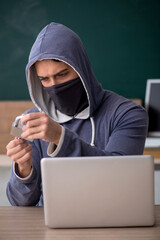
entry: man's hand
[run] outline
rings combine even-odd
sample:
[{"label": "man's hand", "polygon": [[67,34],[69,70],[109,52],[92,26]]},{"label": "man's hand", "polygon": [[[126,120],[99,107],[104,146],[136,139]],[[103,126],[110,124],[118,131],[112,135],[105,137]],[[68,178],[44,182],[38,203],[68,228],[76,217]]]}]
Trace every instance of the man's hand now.
[{"label": "man's hand", "polygon": [[40,113],[33,113],[25,114],[21,119],[21,124],[23,125],[25,124],[22,129],[23,131],[21,137],[29,140],[36,139],[41,139],[47,142],[51,142],[57,145],[58,145],[60,138],[62,130],[62,127],[57,123],[49,117],[44,113],[38,112]]},{"label": "man's hand", "polygon": [[18,169],[19,175],[23,178],[27,177],[30,174],[32,166],[32,147],[26,140],[20,139],[16,137],[14,140],[10,141],[8,145],[6,146],[7,152],[7,156],[11,157],[11,158],[14,162],[18,164]]}]

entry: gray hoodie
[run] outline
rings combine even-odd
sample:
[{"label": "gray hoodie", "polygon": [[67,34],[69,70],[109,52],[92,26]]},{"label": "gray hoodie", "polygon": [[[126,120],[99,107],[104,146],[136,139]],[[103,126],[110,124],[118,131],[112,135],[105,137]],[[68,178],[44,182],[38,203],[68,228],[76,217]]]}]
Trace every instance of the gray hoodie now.
[{"label": "gray hoodie", "polygon": [[[12,205],[43,205],[43,198],[41,176],[40,162],[43,157],[53,157],[94,156],[138,155],[143,153],[144,146],[148,123],[147,113],[145,112],[144,108],[125,98],[111,91],[104,90],[96,79],[85,51],[80,39],[75,33],[65,26],[57,23],[49,23],[39,34],[31,50],[28,63],[26,69],[26,75],[29,92],[35,107],[26,112],[44,112],[55,121],[62,125],[63,129],[59,144],[56,148],[52,143],[45,142],[40,139],[36,139],[31,143],[33,151],[33,165],[31,174],[27,178],[23,179],[18,176],[17,167],[13,164],[10,180],[7,187],[7,195],[9,200]],[[86,91],[89,104],[90,105],[76,116],[68,116],[62,113],[55,108],[54,102],[50,100],[49,96],[42,86],[36,74],[34,63],[39,60],[44,59],[57,59],[66,63],[72,67],[76,71],[80,78]]]}]

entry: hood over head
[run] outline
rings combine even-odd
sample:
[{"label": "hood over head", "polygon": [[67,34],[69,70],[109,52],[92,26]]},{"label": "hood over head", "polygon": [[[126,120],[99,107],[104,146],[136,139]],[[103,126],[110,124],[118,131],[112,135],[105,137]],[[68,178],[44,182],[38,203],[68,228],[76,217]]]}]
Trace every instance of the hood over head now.
[{"label": "hood over head", "polygon": [[[56,121],[60,123],[66,122],[73,118],[73,117],[81,119],[87,119],[88,117],[92,117],[94,112],[101,102],[103,95],[102,87],[98,82],[95,77],[86,53],[84,49],[83,45],[78,35],[64,25],[52,22],[43,29],[38,35],[35,42],[32,47],[29,57],[29,61],[26,67],[26,75],[30,96],[34,104],[38,109],[40,111],[45,112],[49,116]],[[75,116],[68,116],[62,113],[56,109],[54,103],[50,98],[46,91],[45,92],[40,81],[37,75],[34,63],[45,59],[55,59],[64,62],[72,67],[76,71],[80,78],[86,91],[89,104],[89,106],[81,112]]]}]

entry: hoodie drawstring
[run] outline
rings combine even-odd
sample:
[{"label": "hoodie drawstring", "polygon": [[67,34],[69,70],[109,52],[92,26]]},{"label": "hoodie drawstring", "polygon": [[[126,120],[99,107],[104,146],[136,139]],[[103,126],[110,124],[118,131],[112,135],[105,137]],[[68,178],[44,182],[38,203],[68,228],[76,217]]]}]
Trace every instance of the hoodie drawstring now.
[{"label": "hoodie drawstring", "polygon": [[95,146],[94,142],[95,140],[95,126],[94,121],[92,117],[90,117],[91,124],[92,130],[92,137],[90,145],[93,146]]}]

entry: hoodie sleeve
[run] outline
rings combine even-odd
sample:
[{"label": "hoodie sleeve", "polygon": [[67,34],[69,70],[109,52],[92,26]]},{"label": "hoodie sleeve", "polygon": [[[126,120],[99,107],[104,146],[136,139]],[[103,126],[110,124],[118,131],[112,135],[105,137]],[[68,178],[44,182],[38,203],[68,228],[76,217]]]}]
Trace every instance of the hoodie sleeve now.
[{"label": "hoodie sleeve", "polygon": [[[92,146],[79,137],[76,133],[66,128],[63,132],[63,136],[60,141],[60,145],[54,151],[54,147],[50,143],[48,150],[48,154],[52,157],[61,157],[84,156],[103,156],[126,155],[139,155],[143,154],[144,146],[147,132],[148,124],[148,119],[146,111],[142,107],[134,105],[135,106],[129,109],[125,108],[120,108],[110,122],[110,124],[106,121],[105,123],[105,117],[101,123],[101,132],[98,133],[96,139],[96,146]],[[104,133],[104,137],[100,136]]]},{"label": "hoodie sleeve", "polygon": [[38,163],[38,162],[40,158],[38,151],[35,145],[32,142],[33,154],[33,164],[31,174],[26,178],[20,178],[16,173],[16,164],[12,164],[11,172],[11,176],[9,181],[7,187],[6,191],[9,202],[14,206],[33,206],[37,205],[40,199],[41,193],[41,188],[40,183],[41,185],[40,167]]}]

